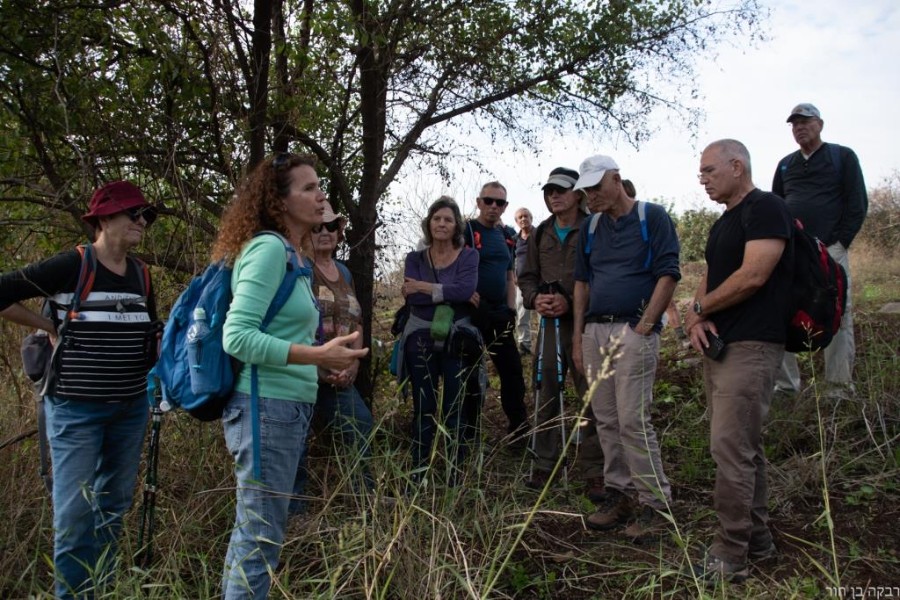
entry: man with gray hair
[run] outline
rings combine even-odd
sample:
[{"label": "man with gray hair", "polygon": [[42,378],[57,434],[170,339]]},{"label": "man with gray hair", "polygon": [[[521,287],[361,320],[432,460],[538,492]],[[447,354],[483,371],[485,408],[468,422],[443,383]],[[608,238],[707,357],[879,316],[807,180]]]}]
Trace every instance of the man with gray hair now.
[{"label": "man with gray hair", "polygon": [[[827,247],[829,253],[845,270],[848,280],[846,309],[839,330],[829,345],[824,349],[826,393],[838,397],[845,397],[853,390],[852,373],[855,357],[855,344],[851,303],[849,247],[862,226],[867,213],[868,201],[865,185],[858,158],[850,148],[822,141],[821,136],[824,122],[818,109],[812,104],[804,103],[795,106],[787,120],[791,127],[794,138],[800,149],[780,160],[773,179],[772,192],[784,199],[791,215],[801,221],[805,230],[821,240]],[[796,355],[788,353],[785,357],[781,374],[777,382],[778,390],[800,391],[801,380]]]},{"label": "man with gray hair", "polygon": [[705,561],[693,568],[695,574],[712,585],[722,580],[739,582],[749,577],[748,563],[774,555],[775,547],[768,527],[767,486],[762,431],[773,393],[775,377],[783,356],[790,305],[788,290],[792,281],[791,218],[784,203],[776,195],[757,190],[752,182],[749,153],[744,145],[736,140],[719,140],[709,145],[701,154],[699,180],[712,200],[725,206],[725,213],[712,225],[705,251],[707,269],[696,291],[693,309],[684,320],[694,348],[703,353],[704,382],[710,418],[710,448],[717,467],[712,501],[720,524]]},{"label": "man with gray hair", "polygon": [[514,213],[514,219],[519,229],[515,237],[515,272],[517,280],[516,295],[516,336],[520,352],[524,356],[532,353],[532,320],[533,310],[525,308],[518,280],[525,265],[525,260],[527,251],[528,239],[533,230],[533,215],[527,207],[521,207]]},{"label": "man with gray hair", "polygon": [[678,240],[673,223],[663,207],[630,198],[624,189],[617,164],[609,156],[595,155],[582,162],[575,189],[585,189],[589,208],[596,213],[581,227],[575,265],[573,352],[576,368],[587,376],[599,439],[604,453],[604,479],[606,495],[596,512],[587,517],[587,526],[597,530],[610,530],[631,520],[634,513],[633,494],[641,507],[637,519],[625,529],[626,536],[643,541],[657,537],[669,521],[661,513],[667,513],[671,497],[671,487],[663,471],[658,441],[650,419],[652,389],[658,362],[661,317],[670,302],[680,274]]}]

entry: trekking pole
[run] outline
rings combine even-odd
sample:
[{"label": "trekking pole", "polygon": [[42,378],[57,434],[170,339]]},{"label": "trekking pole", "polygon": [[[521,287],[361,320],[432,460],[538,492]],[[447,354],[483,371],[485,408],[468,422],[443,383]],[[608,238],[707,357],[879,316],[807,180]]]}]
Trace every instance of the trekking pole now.
[{"label": "trekking pole", "polygon": [[536,453],[536,440],[538,428],[538,419],[540,396],[540,391],[542,384],[543,352],[543,348],[545,333],[545,317],[541,316],[538,337],[537,349],[535,355],[533,378],[534,384],[533,394],[534,396],[533,426],[531,438],[531,442],[530,455],[531,459],[529,473],[529,479],[533,479]]},{"label": "trekking pole", "polygon": [[568,484],[567,475],[566,438],[564,397],[565,381],[563,367],[563,361],[562,348],[560,336],[560,319],[557,315],[554,319],[555,335],[556,357],[556,373],[559,404],[559,412],[561,435],[561,448],[563,464],[563,485],[566,489]]},{"label": "trekking pole", "polygon": [[143,489],[143,503],[141,515],[141,522],[138,539],[138,548],[134,561],[143,568],[149,568],[153,558],[153,543],[155,519],[160,431],[163,412],[161,407],[162,401],[162,388],[158,378],[152,372],[148,380],[148,395],[152,397],[151,410],[151,430],[147,448],[147,462],[145,478]]}]

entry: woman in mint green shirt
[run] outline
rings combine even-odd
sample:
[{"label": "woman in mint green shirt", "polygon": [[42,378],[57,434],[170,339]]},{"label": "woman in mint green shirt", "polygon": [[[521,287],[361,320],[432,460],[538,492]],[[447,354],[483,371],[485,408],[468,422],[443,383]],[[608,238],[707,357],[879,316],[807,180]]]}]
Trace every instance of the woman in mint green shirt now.
[{"label": "woman in mint green shirt", "polygon": [[253,424],[250,407],[250,368],[243,368],[222,418],[227,447],[235,459],[237,513],[225,561],[222,595],[226,600],[266,598],[271,584],[270,574],[277,567],[286,524],[290,495],[317,394],[317,367],[341,372],[367,353],[367,349],[351,349],[359,334],[337,337],[322,346],[313,346],[320,318],[308,275],[298,277],[286,304],[274,317],[265,332],[260,330],[261,322],[286,273],[287,263],[284,241],[276,235],[255,235],[266,230],[282,235],[299,254],[302,239],[321,225],[326,199],[320,188],[313,158],[280,153],[256,166],[239,186],[223,218],[212,256],[213,261],[223,260],[233,265],[232,284],[233,299],[224,327],[224,350],[245,364],[257,365],[258,377],[259,434],[258,479],[253,472]]}]

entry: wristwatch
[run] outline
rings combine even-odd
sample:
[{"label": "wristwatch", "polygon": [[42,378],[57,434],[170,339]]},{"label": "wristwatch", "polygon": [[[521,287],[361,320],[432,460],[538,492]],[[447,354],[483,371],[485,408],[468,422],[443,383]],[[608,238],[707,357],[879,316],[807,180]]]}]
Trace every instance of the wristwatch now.
[{"label": "wristwatch", "polygon": [[693,305],[693,312],[698,315],[702,315],[702,307],[700,301],[696,298]]}]

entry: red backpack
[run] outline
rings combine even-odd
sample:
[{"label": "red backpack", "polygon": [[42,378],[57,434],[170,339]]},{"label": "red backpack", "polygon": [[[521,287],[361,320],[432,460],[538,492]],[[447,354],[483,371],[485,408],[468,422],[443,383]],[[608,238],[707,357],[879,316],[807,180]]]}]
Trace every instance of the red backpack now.
[{"label": "red backpack", "polygon": [[790,321],[788,327],[785,349],[791,353],[815,351],[826,348],[839,330],[846,307],[848,279],[845,270],[830,256],[824,243],[805,231],[801,222],[795,218],[792,229],[792,240],[794,255],[794,275],[791,287]]}]

